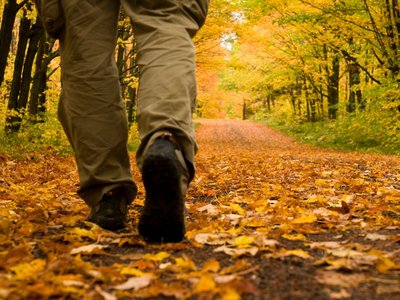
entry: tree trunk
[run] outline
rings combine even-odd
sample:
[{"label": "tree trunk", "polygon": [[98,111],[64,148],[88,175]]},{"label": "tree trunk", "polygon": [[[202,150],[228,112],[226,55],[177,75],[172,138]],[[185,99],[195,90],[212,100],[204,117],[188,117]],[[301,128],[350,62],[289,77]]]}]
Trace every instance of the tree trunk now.
[{"label": "tree trunk", "polygon": [[39,18],[37,18],[35,23],[32,27],[30,31],[30,36],[29,45],[26,56],[22,78],[22,82],[20,92],[18,103],[19,107],[18,108],[21,114],[21,118],[25,111],[27,105],[30,88],[31,83],[32,79],[32,69],[35,57],[38,51],[38,45],[40,41],[42,36],[44,36],[44,31],[41,25],[41,22]]},{"label": "tree trunk", "polygon": [[389,67],[393,79],[397,79],[397,74],[398,76],[400,68],[399,65],[399,58],[398,51],[399,41],[399,37],[396,26],[399,20],[396,21],[395,10],[399,8],[394,8],[394,1],[385,0],[385,13],[387,25],[386,26],[386,33],[389,40],[389,44],[391,52],[389,59]]},{"label": "tree trunk", "polygon": [[16,0],[8,0],[4,8],[0,32],[0,87],[4,80],[5,71],[7,66],[7,61],[12,39],[15,19],[17,13],[20,8]]},{"label": "tree trunk", "polygon": [[349,80],[349,97],[347,107],[347,112],[351,113],[356,111],[356,107],[359,106],[360,109],[364,109],[364,105],[362,99],[362,94],[360,88],[360,70],[358,66],[358,65],[353,62],[349,62],[348,64]]},{"label": "tree trunk", "polygon": [[340,66],[339,57],[336,52],[333,57],[332,64],[332,72],[329,76],[328,81],[328,114],[330,119],[336,119],[337,117],[339,98],[339,70]]},{"label": "tree trunk", "polygon": [[292,105],[293,110],[293,114],[295,117],[297,113],[296,106],[296,100],[294,92],[294,88],[290,88],[290,101]]},{"label": "tree trunk", "polygon": [[129,100],[127,104],[128,123],[130,127],[134,122],[136,122],[136,109],[135,111],[136,104],[136,100],[137,92],[136,88],[130,87],[128,88],[129,94]]},{"label": "tree trunk", "polygon": [[10,94],[8,103],[5,130],[9,133],[15,132],[19,130],[19,124],[21,120],[19,108],[18,98],[20,93],[22,80],[21,79],[22,72],[25,58],[25,54],[29,36],[29,31],[31,22],[26,16],[26,12],[25,12],[20,24],[19,38],[16,56],[14,66],[13,79]]},{"label": "tree trunk", "polygon": [[42,65],[43,63],[44,55],[47,44],[45,35],[43,35],[40,41],[36,58],[35,69],[35,73],[32,80],[32,84],[30,97],[29,104],[29,113],[31,117],[35,118],[38,112],[38,108],[40,89],[40,83],[44,76],[45,81],[46,79],[46,69],[44,69]]},{"label": "tree trunk", "polygon": [[31,118],[34,123],[43,121],[42,120],[43,113],[47,110],[45,108],[46,96],[45,92],[47,88],[47,82],[48,78],[47,75],[48,67],[50,63],[53,59],[59,55],[58,51],[54,52],[50,52],[53,48],[55,42],[53,39],[49,40],[46,39],[46,36],[42,36],[36,60],[35,74],[33,78],[29,103],[29,113]]}]

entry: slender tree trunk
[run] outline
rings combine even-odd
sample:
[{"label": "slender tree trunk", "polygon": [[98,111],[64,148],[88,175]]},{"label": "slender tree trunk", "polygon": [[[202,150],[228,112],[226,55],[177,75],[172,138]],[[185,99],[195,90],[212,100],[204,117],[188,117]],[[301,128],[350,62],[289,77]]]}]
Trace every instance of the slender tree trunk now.
[{"label": "slender tree trunk", "polygon": [[41,22],[39,18],[37,18],[35,23],[32,27],[30,31],[30,35],[29,44],[24,65],[24,68],[22,77],[21,88],[18,103],[21,114],[24,114],[27,105],[30,88],[31,83],[32,79],[32,69],[35,57],[38,51],[38,47],[41,37],[44,36],[44,31],[41,25]]},{"label": "slender tree trunk", "polygon": [[335,52],[333,57],[332,64],[332,71],[329,77],[328,84],[328,114],[330,119],[336,119],[337,117],[338,110],[339,96],[339,71],[340,65],[339,56]]},{"label": "slender tree trunk", "polygon": [[348,64],[349,80],[349,97],[347,107],[347,112],[351,113],[356,111],[356,108],[358,105],[360,109],[364,109],[364,105],[362,99],[362,95],[360,87],[360,70],[357,64],[353,63],[354,62],[349,62]]},{"label": "slender tree trunk", "polygon": [[135,121],[136,123],[136,102],[137,92],[136,88],[130,87],[128,88],[129,92],[129,100],[127,104],[128,122],[130,127]]},{"label": "slender tree trunk", "polygon": [[395,13],[393,5],[393,1],[385,0],[385,4],[386,28],[386,32],[389,39],[389,46],[391,51],[389,59],[390,66],[389,67],[392,75],[392,79],[396,79],[400,71],[398,50],[399,44],[399,37],[397,32],[395,16]]},{"label": "slender tree trunk", "polygon": [[297,112],[296,111],[296,105],[295,90],[295,86],[291,86],[289,89],[289,93],[291,105],[293,110],[293,116],[296,116]]},{"label": "slender tree trunk", "polygon": [[47,88],[47,83],[48,79],[47,72],[49,68],[49,65],[52,60],[59,55],[59,51],[51,52],[53,48],[55,42],[53,39],[49,40],[46,39],[46,36],[42,36],[36,60],[35,73],[33,79],[30,98],[29,103],[29,113],[31,118],[34,123],[42,121],[43,114],[46,110],[46,96],[45,92]]},{"label": "slender tree trunk", "polygon": [[7,108],[8,110],[6,120],[6,127],[5,125],[6,132],[10,133],[15,132],[19,130],[19,125],[21,118],[19,108],[18,98],[20,93],[22,81],[22,72],[25,58],[25,54],[28,41],[29,33],[31,22],[26,16],[26,12],[25,12],[20,24],[19,38],[16,56],[15,60],[14,67],[13,79]]},{"label": "slender tree trunk", "polygon": [[308,86],[306,78],[304,76],[304,83],[303,81],[304,90],[303,88],[304,93],[304,97],[306,105],[306,115],[307,121],[311,121],[310,108],[309,97],[310,99],[309,90],[309,86]]},{"label": "slender tree trunk", "polygon": [[14,24],[18,10],[20,9],[20,6],[18,5],[16,0],[8,0],[5,5],[3,13],[1,26],[0,31],[0,86],[4,80],[5,71],[7,66],[7,61],[12,39],[13,33]]},{"label": "slender tree trunk", "polygon": [[29,104],[29,114],[32,116],[36,116],[38,112],[38,107],[40,88],[40,82],[43,78],[46,79],[46,69],[42,67],[44,56],[46,46],[48,46],[46,41],[46,37],[47,36],[43,35],[40,41],[38,51],[36,58],[35,67],[35,73],[32,80],[32,84],[30,97]]}]

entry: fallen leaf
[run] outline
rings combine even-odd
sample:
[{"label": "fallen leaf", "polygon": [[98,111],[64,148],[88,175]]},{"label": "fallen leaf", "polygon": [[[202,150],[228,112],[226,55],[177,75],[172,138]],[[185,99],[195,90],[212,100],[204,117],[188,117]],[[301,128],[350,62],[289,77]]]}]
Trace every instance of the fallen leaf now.
[{"label": "fallen leaf", "polygon": [[166,252],[160,252],[156,254],[145,254],[143,257],[144,260],[148,260],[158,262],[160,262],[169,257],[170,257],[170,254]]},{"label": "fallen leaf", "polygon": [[304,224],[313,223],[317,221],[317,216],[313,214],[307,214],[309,215],[304,215],[293,220],[292,223],[295,224]]},{"label": "fallen leaf", "polygon": [[138,290],[143,288],[149,286],[151,282],[153,277],[148,275],[145,276],[129,278],[126,282],[119,285],[113,287],[113,289],[120,290],[132,290],[130,289]]},{"label": "fallen leaf", "polygon": [[221,292],[221,296],[220,300],[240,300],[241,298],[240,294],[238,294],[235,290],[231,288],[227,288],[227,289]]},{"label": "fallen leaf", "polygon": [[202,272],[210,272],[217,273],[220,269],[220,264],[216,259],[212,258],[213,259],[208,260],[204,265],[202,269]]},{"label": "fallen leaf", "polygon": [[240,236],[231,241],[230,242],[231,245],[236,246],[239,248],[246,248],[250,247],[250,246],[255,240],[255,238],[251,236]]},{"label": "fallen leaf", "polygon": [[175,262],[177,267],[180,272],[195,271],[197,270],[196,264],[194,263],[192,259],[186,256],[183,257],[175,258]]},{"label": "fallen leaf", "polygon": [[76,236],[80,238],[88,238],[94,240],[96,239],[96,236],[93,231],[80,228],[74,227],[68,231],[68,233],[74,236]]},{"label": "fallen leaf", "polygon": [[210,274],[206,273],[202,275],[200,279],[197,283],[194,288],[194,293],[200,293],[213,291],[216,287],[216,284],[214,278],[212,274]]},{"label": "fallen leaf", "polygon": [[264,236],[257,236],[254,242],[256,245],[262,248],[274,248],[279,245],[279,242],[277,240],[269,239]]},{"label": "fallen leaf", "polygon": [[341,248],[343,247],[340,242],[328,241],[324,241],[326,242],[314,242],[309,244],[310,248],[313,249],[336,249]]},{"label": "fallen leaf", "polygon": [[70,254],[73,255],[84,253],[92,253],[93,251],[100,250],[107,248],[109,246],[96,244],[90,244],[92,245],[88,245],[75,248],[70,251]]},{"label": "fallen leaf", "polygon": [[149,274],[147,274],[136,268],[130,267],[125,267],[121,268],[120,272],[122,275],[126,275],[140,277]]},{"label": "fallen leaf", "polygon": [[252,256],[254,256],[258,253],[259,249],[257,247],[243,248],[240,249],[236,248],[232,248],[225,246],[221,246],[215,249],[214,248],[214,252],[222,252],[228,255],[233,256],[235,257],[244,255],[249,254]]},{"label": "fallen leaf", "polygon": [[[307,252],[301,249],[289,250],[284,249],[280,249],[277,253],[273,253],[272,256],[282,258],[290,256],[294,256],[299,257],[305,259],[309,259],[313,257]],[[266,255],[268,256],[272,255],[270,254]]]},{"label": "fallen leaf", "polygon": [[214,276],[214,279],[216,283],[225,284],[230,282],[236,279],[237,277],[238,276],[232,274],[230,275],[218,275]]},{"label": "fallen leaf", "polygon": [[208,215],[213,216],[218,215],[219,213],[219,211],[215,205],[209,204],[204,206],[203,206],[197,209],[197,211],[202,212],[207,212]]},{"label": "fallen leaf", "polygon": [[315,280],[319,283],[324,285],[337,286],[347,288],[354,288],[358,287],[361,283],[367,281],[367,277],[363,274],[345,274],[337,272],[331,271],[324,271],[318,270],[315,276]]},{"label": "fallen leaf", "polygon": [[343,288],[342,288],[338,291],[330,291],[329,294],[332,299],[346,299],[351,297],[351,296],[350,292]]},{"label": "fallen leaf", "polygon": [[388,236],[387,235],[383,235],[375,233],[368,233],[365,238],[368,240],[376,241],[381,240],[387,240],[388,238]]},{"label": "fallen leaf", "polygon": [[95,286],[95,291],[100,295],[102,296],[104,300],[117,300],[118,298],[112,294],[105,291],[101,289],[102,288],[98,285]]},{"label": "fallen leaf", "polygon": [[26,263],[22,263],[17,265],[10,268],[10,270],[14,272],[15,274],[13,278],[15,280],[23,280],[29,278],[36,278],[40,272],[41,272],[45,269],[46,265],[46,261],[41,259],[35,259],[30,262]]},{"label": "fallen leaf", "polygon": [[232,209],[240,215],[243,216],[246,214],[246,211],[239,205],[235,203],[231,203],[229,204]]},{"label": "fallen leaf", "polygon": [[214,234],[204,233],[200,233],[196,235],[195,235],[194,239],[197,243],[209,245],[221,245],[225,244],[230,236],[231,235],[225,234]]},{"label": "fallen leaf", "polygon": [[293,241],[306,241],[307,239],[303,234],[299,234],[299,233],[297,234],[283,234],[282,237],[288,240]]},{"label": "fallen leaf", "polygon": [[385,256],[385,254],[379,251],[375,250],[371,250],[370,252],[369,250],[369,254],[375,256],[377,259],[376,267],[379,273],[386,273],[391,270],[394,269],[400,269],[400,266],[397,266],[395,262],[392,261],[392,260]]},{"label": "fallen leaf", "polygon": [[85,283],[81,281],[71,280],[63,280],[62,283],[65,286],[70,286],[81,287],[85,287],[86,285]]}]

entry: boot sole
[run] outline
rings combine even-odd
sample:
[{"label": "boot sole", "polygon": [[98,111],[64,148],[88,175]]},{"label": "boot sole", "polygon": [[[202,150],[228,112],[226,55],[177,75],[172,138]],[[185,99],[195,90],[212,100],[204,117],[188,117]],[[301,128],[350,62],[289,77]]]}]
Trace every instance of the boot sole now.
[{"label": "boot sole", "polygon": [[143,182],[145,187],[146,193],[145,207],[139,221],[139,232],[147,242],[158,243],[179,242],[183,240],[185,232],[184,217],[184,200],[180,188],[180,166],[173,147],[171,144],[169,151],[161,151],[157,154],[157,149],[150,150],[143,164]]}]

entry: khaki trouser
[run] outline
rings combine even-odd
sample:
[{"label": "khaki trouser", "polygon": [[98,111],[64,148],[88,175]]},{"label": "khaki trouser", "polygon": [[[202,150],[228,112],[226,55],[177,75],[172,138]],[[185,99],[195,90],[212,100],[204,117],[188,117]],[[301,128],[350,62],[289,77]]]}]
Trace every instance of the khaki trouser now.
[{"label": "khaki trouser", "polygon": [[75,152],[80,180],[79,195],[91,206],[95,205],[106,192],[118,187],[123,187],[130,202],[136,196],[136,186],[132,180],[127,145],[128,126],[120,92],[119,77],[114,56],[119,9],[121,3],[134,23],[138,54],[137,61],[140,68],[140,82],[138,96],[138,121],[141,144],[137,153],[137,162],[140,169],[146,148],[160,133],[166,131],[172,133],[180,145],[192,177],[194,172],[194,157],[196,150],[191,114],[196,93],[194,51],[191,39],[204,22],[209,0],[65,0],[61,0],[65,21],[65,28],[60,37],[62,69],[62,92],[59,107],[59,118]]}]

